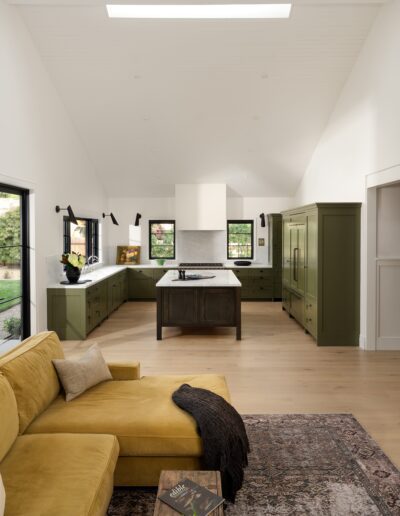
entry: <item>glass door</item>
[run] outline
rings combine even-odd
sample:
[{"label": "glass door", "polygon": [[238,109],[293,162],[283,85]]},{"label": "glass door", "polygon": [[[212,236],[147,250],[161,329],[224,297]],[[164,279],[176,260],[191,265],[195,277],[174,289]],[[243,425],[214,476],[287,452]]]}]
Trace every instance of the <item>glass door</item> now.
[{"label": "glass door", "polygon": [[30,301],[29,260],[28,207],[29,191],[7,185],[0,184],[0,354],[4,346],[11,346],[30,335]]}]

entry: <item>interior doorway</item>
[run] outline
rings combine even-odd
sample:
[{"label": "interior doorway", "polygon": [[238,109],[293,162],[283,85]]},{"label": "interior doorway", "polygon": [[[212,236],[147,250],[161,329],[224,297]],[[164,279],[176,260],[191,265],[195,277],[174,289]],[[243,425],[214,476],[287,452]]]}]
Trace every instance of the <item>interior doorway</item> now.
[{"label": "interior doorway", "polygon": [[400,167],[395,167],[389,171],[373,175],[368,178],[367,187],[368,232],[367,239],[367,336],[366,349],[373,350],[400,350],[400,319],[399,304],[400,282]]}]

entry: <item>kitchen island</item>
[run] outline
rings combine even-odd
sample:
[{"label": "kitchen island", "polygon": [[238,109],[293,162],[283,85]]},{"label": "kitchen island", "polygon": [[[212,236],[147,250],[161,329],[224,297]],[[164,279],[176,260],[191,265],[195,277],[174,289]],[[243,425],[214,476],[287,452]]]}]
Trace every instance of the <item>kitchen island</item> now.
[{"label": "kitchen island", "polygon": [[210,278],[194,280],[179,280],[178,270],[170,270],[156,283],[157,305],[157,340],[162,340],[162,327],[186,327],[200,328],[223,327],[236,327],[236,339],[241,340],[241,283],[231,270],[203,270],[187,270],[187,274],[214,276]]}]

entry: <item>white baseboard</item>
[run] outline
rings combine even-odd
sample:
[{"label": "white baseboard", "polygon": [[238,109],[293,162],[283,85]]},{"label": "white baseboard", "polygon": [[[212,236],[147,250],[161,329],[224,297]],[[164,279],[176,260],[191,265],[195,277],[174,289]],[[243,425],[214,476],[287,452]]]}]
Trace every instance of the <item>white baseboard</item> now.
[{"label": "white baseboard", "polygon": [[399,351],[400,349],[400,338],[398,337],[381,337],[377,339],[377,350],[380,351]]}]

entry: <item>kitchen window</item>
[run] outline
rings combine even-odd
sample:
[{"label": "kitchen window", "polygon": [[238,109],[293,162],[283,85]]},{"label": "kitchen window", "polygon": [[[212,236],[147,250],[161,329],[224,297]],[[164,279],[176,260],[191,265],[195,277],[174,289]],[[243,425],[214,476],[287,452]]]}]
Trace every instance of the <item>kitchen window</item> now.
[{"label": "kitchen window", "polygon": [[149,259],[175,259],[175,220],[149,220]]},{"label": "kitchen window", "polygon": [[253,259],[254,221],[252,220],[227,220],[227,259]]},{"label": "kitchen window", "polygon": [[99,257],[99,224],[97,219],[77,217],[77,225],[70,221],[69,217],[64,217],[64,253],[76,252],[81,254],[87,258],[94,256]]}]

